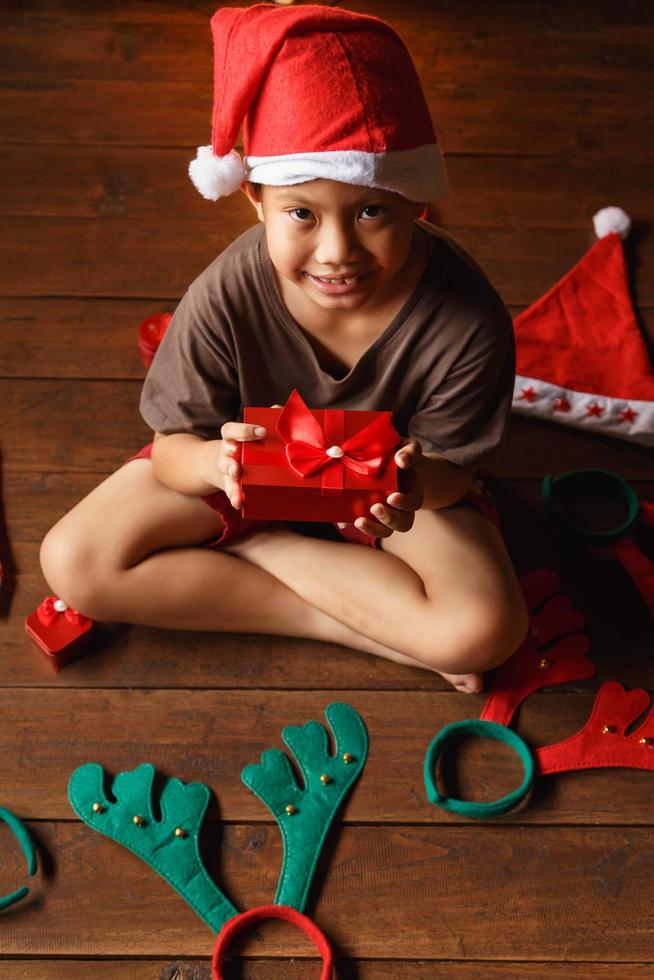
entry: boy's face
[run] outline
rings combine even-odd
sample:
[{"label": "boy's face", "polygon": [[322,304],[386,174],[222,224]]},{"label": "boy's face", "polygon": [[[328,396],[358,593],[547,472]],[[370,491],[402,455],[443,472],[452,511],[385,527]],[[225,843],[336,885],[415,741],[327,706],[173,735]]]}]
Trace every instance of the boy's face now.
[{"label": "boy's face", "polygon": [[[251,185],[246,185],[246,192],[256,209],[260,220],[265,222],[267,242],[272,262],[278,273],[324,311],[372,310],[380,299],[388,300],[402,288],[404,267],[411,253],[414,229],[413,222],[424,210],[424,205],[411,202],[396,193],[324,179],[287,186],[262,186],[259,192]],[[338,279],[334,284],[324,279]]]}]

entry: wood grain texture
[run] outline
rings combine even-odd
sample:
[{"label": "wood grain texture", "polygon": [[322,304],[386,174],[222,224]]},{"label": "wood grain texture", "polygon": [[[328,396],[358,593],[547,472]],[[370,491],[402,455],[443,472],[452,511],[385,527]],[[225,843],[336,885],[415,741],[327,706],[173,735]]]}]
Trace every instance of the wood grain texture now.
[{"label": "wood grain texture", "polygon": [[[559,125],[548,128],[548,146],[551,153],[563,153],[575,148],[592,152],[610,152],[610,123],[620,136],[630,138],[648,118],[645,100],[624,100],[625,86],[648,88],[648,49],[639,29],[648,19],[640,10],[629,20],[608,23],[601,35],[588,24],[579,23],[578,30],[555,28],[559,17],[544,6],[520,5],[508,36],[492,13],[477,8],[455,20],[447,12],[422,2],[401,15],[395,5],[372,3],[355,5],[389,20],[404,38],[416,62],[439,131],[448,152],[533,152],[549,112],[554,111]],[[41,141],[77,141],[198,143],[190,134],[201,132],[201,112],[210,110],[211,49],[207,22],[193,10],[183,24],[172,20],[164,26],[118,22],[99,9],[90,20],[81,20],[79,10],[69,10],[66,24],[24,16],[9,20],[18,39],[4,55],[8,68],[5,89],[8,105],[19,104],[26,126],[31,117],[41,114]],[[162,108],[151,112],[154,99],[140,100],[155,85],[166,96]],[[11,135],[15,141],[29,137],[17,122]],[[514,93],[529,88],[530,100],[515,100]],[[101,119],[84,111],[93,106],[102,108]],[[503,126],[503,139],[498,145],[497,126]],[[42,54],[43,48],[59,52],[55,57]],[[420,16],[420,31],[415,30],[415,18]],[[51,45],[43,45],[43,35],[51,39]],[[85,53],[81,58],[73,39]],[[541,30],[534,30],[535,15]],[[167,107],[178,110],[166,116]],[[56,103],[63,112],[51,111]]]},{"label": "wood grain texture", "polygon": [[[335,964],[334,980],[446,980],[479,980],[482,976],[494,980],[545,980],[572,977],[577,980],[623,980],[625,968],[629,971],[629,980],[653,980],[654,966],[650,963],[595,963],[492,963],[487,960],[464,963],[447,962],[443,960],[337,960]],[[90,975],[95,980],[212,980],[208,960],[171,960],[167,962],[148,960],[41,960],[8,960],[3,966],[3,980],[89,980]],[[311,980],[320,976],[320,962],[316,960],[263,960],[227,961],[225,980]]]},{"label": "wood grain texture", "polygon": [[[394,958],[585,961],[626,959],[645,962],[654,942],[654,926],[646,913],[654,863],[650,828],[458,826],[422,827],[406,826],[346,826],[331,832],[319,868],[319,886],[308,912],[329,936],[336,954],[344,957],[388,958],[390,935]],[[79,823],[42,822],[27,824],[48,857],[45,875],[33,880],[31,896],[13,914],[3,916],[2,953],[23,956],[32,949],[37,930],[40,953],[47,956],[179,956],[209,956],[213,945],[211,932],[169,886],[129,852]],[[231,824],[222,826],[208,825],[205,863],[238,908],[250,908],[271,900],[282,856],[279,832],[275,826]],[[234,949],[256,955],[311,956],[308,940],[285,925],[271,923]],[[0,886],[23,880],[22,860],[7,845],[7,836],[0,826],[0,837],[6,857],[0,870]]]},{"label": "wood grain texture", "polygon": [[[544,0],[521,0],[509,8],[500,4],[496,7],[474,0],[460,0],[456,4],[444,2],[435,9],[431,0],[411,0],[411,4],[398,9],[397,0],[356,0],[349,7],[361,12],[375,12],[377,16],[390,21],[404,17],[409,23],[412,36],[419,32],[414,17],[419,16],[421,25],[425,18],[437,13],[439,28],[446,29],[493,27],[511,36],[520,35],[526,29],[537,35],[545,29],[575,36],[581,33],[596,30],[599,23],[608,29],[634,26],[647,27],[654,23],[651,11],[637,0],[625,0],[617,9],[611,0],[598,0],[591,6],[581,2],[571,2],[563,6],[553,5]],[[199,24],[206,32],[208,20],[216,9],[213,0],[194,0],[193,4],[170,6],[158,0],[140,0],[137,6],[129,0],[96,0],[92,9],[95,22],[109,24],[115,23],[164,24],[170,27],[190,23]],[[88,7],[84,0],[4,0],[3,19],[7,25],[33,24],[49,19],[55,22],[63,19],[72,25],[86,19]],[[241,0],[226,0],[225,6],[242,6]]]},{"label": "wood grain texture", "polygon": [[[649,121],[647,100],[627,100],[623,92],[597,90],[575,95],[574,89],[543,88],[527,101],[516,99],[514,85],[518,88],[525,81],[518,76],[499,88],[490,87],[487,78],[472,78],[463,85],[439,76],[425,82],[424,91],[434,118],[437,136],[447,153],[506,155],[542,153],[543,133],[547,131],[547,149],[553,156],[587,152],[598,155],[615,153],[615,139],[628,143]],[[74,79],[65,78],[6,81],[0,87],[0,120],[13,113],[9,138],[12,143],[30,142],[33,136],[32,120],[39,118],[39,142],[46,144],[66,143],[99,145],[112,142],[136,146],[186,146],[194,148],[207,140],[212,107],[210,88],[211,69],[207,58],[204,82]],[[548,126],[552,118],[557,118],[557,127]]]},{"label": "wood grain texture", "polygon": [[[439,78],[458,86],[463,79],[483,77],[489,85],[528,83],[531,90],[553,87],[571,91],[623,90],[626,80],[651,87],[651,54],[642,33],[643,8],[620,23],[608,24],[600,34],[590,24],[575,31],[567,18],[564,31],[555,27],[561,12],[542,6],[538,23],[548,31],[534,30],[533,3],[516,10],[512,23],[502,25],[492,7],[477,5],[473,22],[467,25],[465,10],[448,21],[447,10],[425,3],[420,6],[420,32],[415,30],[416,3],[404,13],[393,3],[382,16],[379,2],[358,2],[347,6],[385,17],[407,41],[420,77],[426,85]],[[64,22],[51,5],[39,5],[38,17],[29,17],[27,10],[4,16],[12,31],[0,40],[0,80],[30,80],[34,77],[146,81],[207,81],[211,53],[206,21],[197,8],[181,8],[162,25],[143,8],[137,22],[130,22],[126,4],[110,12],[99,3],[84,12],[71,10]]]},{"label": "wood grain texture", "polygon": [[[484,698],[448,692],[281,691],[43,690],[0,691],[0,714],[6,723],[0,738],[0,780],[5,805],[29,819],[74,820],[67,796],[68,777],[76,767],[92,760],[102,765],[113,775],[147,761],[162,775],[206,783],[213,791],[210,818],[242,822],[269,822],[270,812],[240,782],[243,766],[257,762],[266,748],[285,748],[280,734],[286,724],[301,725],[312,719],[325,724],[324,709],[333,701],[344,700],[359,711],[370,733],[370,755],[363,774],[349,798],[341,819],[348,823],[437,824],[448,826],[461,821],[426,800],[422,774],[424,754],[433,736],[448,723],[479,716]],[[549,776],[537,780],[531,800],[520,812],[496,819],[500,824],[586,824],[591,813],[594,825],[654,825],[651,809],[652,773],[638,770],[608,769]],[[507,746],[481,739],[463,742],[454,757],[448,756],[448,790],[466,799],[493,800],[510,791],[522,782],[522,765]],[[595,693],[577,693],[561,688],[559,692],[531,696],[522,708],[517,729],[532,747],[562,741],[582,727],[590,713]],[[463,821],[471,834],[483,832],[477,823]],[[37,732],[32,721],[42,719]]]},{"label": "wood grain texture", "polygon": [[[211,206],[198,195],[185,175],[189,159],[210,134],[212,64],[209,24],[216,0],[5,0],[0,11],[0,216],[0,558],[5,570],[0,606],[0,801],[28,819],[43,861],[27,902],[3,914],[0,929],[1,980],[208,980],[213,937],[177,896],[134,856],[77,822],[66,800],[67,776],[78,763],[96,759],[115,772],[149,759],[165,774],[206,782],[216,793],[202,845],[212,871],[241,907],[271,899],[282,854],[278,830],[239,779],[240,768],[280,741],[281,727],[321,715],[329,700],[345,699],[360,709],[371,733],[370,762],[327,841],[309,911],[333,940],[337,980],[503,980],[653,978],[651,773],[613,769],[545,777],[521,811],[490,824],[462,822],[426,803],[421,783],[422,754],[431,735],[448,721],[477,716],[484,699],[455,694],[439,676],[327,644],[279,637],[186,633],[102,623],[85,655],[56,676],[24,632],[23,620],[47,592],[37,554],[47,529],[151,436],[137,413],[143,371],[135,344],[138,323],[156,310],[173,310],[193,278],[254,219],[252,208],[240,193]],[[626,248],[632,294],[644,335],[654,353],[654,271],[651,101],[654,88],[654,11],[640,0],[518,0],[510,4],[485,0],[354,0],[346,6],[387,19],[404,37],[421,77],[450,175],[451,197],[431,204],[430,217],[456,237],[483,267],[515,317],[579,261],[593,240],[591,215],[606,203],[623,206],[635,220]],[[610,678],[654,691],[654,625],[618,564],[576,548],[543,516],[539,484],[544,473],[600,465],[634,481],[641,499],[654,500],[654,466],[644,448],[515,417],[506,443],[488,468],[509,551],[519,574],[542,566],[559,570],[571,600],[585,615],[597,677],[535,694],[522,707],[515,725],[534,746],[563,738],[584,723],[599,683]],[[320,972],[307,941],[291,929],[270,923],[235,947],[229,980],[304,980]],[[479,740],[465,743],[447,777],[460,795],[488,799],[515,786],[520,767],[509,750]],[[24,881],[23,860],[6,827],[0,823],[0,894]],[[654,561],[654,533],[637,530],[638,543]]]},{"label": "wood grain texture", "polygon": [[[427,961],[408,961],[340,960],[335,961],[335,980],[464,980],[510,980],[542,980],[546,977],[580,980],[624,980],[624,965],[607,963],[525,963],[515,962],[498,964],[486,961],[459,963],[439,960]],[[3,965],[3,980],[89,980],[90,975],[96,980],[211,980],[209,960],[172,960],[168,961],[138,960],[127,961],[61,960],[7,960]],[[260,960],[227,961],[225,980],[310,980],[319,977],[321,963],[317,960],[275,960],[264,958]],[[650,963],[628,963],[630,980],[651,980],[654,976],[654,967]]]}]

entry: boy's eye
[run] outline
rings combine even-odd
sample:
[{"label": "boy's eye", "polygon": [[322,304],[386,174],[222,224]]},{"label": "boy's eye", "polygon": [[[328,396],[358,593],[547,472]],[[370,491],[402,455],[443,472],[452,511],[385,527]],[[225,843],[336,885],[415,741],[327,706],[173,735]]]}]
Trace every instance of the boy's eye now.
[{"label": "boy's eye", "polygon": [[366,212],[377,212],[372,214],[366,214],[365,216],[370,219],[380,217],[384,213],[386,209],[384,207],[376,205],[370,205],[362,208],[362,215]]},{"label": "boy's eye", "polygon": [[293,208],[288,212],[293,216],[295,220],[301,221],[305,221],[312,213],[311,211],[305,208]]}]

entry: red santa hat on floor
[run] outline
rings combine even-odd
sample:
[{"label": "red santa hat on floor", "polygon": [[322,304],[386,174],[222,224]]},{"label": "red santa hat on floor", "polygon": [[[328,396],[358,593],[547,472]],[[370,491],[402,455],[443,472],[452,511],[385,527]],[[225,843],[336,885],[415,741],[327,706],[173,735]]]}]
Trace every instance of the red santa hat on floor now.
[{"label": "red santa hat on floor", "polygon": [[629,232],[630,220],[622,209],[608,206],[594,215],[594,225],[598,240],[580,262],[547,293],[514,320],[517,352],[517,373],[512,410],[518,413],[576,426],[587,431],[613,435],[647,445],[654,445],[654,375],[630,298],[622,240]]},{"label": "red santa hat on floor", "polygon": [[[423,91],[407,47],[391,27],[376,17],[316,4],[285,8],[266,3],[244,8],[220,8],[211,19],[214,48],[214,102],[211,146],[200,147],[188,170],[192,181],[205,199],[216,200],[237,190],[243,181],[274,185],[288,185],[324,178],[395,191],[412,201],[423,202],[447,195],[447,177]],[[244,159],[234,150],[242,124]]]}]

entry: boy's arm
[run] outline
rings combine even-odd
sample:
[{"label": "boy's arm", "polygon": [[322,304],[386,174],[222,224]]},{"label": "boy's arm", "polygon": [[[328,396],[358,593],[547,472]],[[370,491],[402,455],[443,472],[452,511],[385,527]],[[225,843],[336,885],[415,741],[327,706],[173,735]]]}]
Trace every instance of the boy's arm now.
[{"label": "boy's arm", "polygon": [[155,433],[151,456],[154,472],[160,482],[177,491],[192,496],[204,496],[223,488],[222,475],[215,464],[221,440],[207,440],[189,433],[177,433],[166,435]]},{"label": "boy's arm", "polygon": [[234,508],[241,509],[243,501],[241,483],[240,444],[247,441],[259,441],[266,436],[266,427],[227,420],[220,429],[221,438],[206,440],[192,433],[155,434],[151,454],[154,472],[160,482],[177,491],[192,496],[206,496],[220,490],[225,492]]},{"label": "boy's arm", "polygon": [[[395,454],[395,460],[400,470],[399,474],[401,491],[389,494],[385,505],[375,504],[371,509],[371,517],[356,518],[355,527],[378,538],[387,537],[395,531],[406,532],[413,526],[416,511],[420,509],[436,510],[454,504],[463,498],[473,485],[477,467],[454,465],[435,453],[423,453],[421,443],[409,437]],[[339,527],[347,526],[339,523]]]},{"label": "boy's arm", "polygon": [[465,496],[471,488],[475,480],[476,466],[456,466],[434,453],[423,453],[418,462],[419,476],[423,491],[424,497],[421,509],[433,510],[448,506],[457,502]]}]

